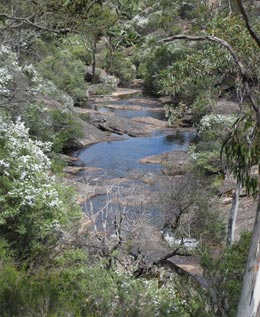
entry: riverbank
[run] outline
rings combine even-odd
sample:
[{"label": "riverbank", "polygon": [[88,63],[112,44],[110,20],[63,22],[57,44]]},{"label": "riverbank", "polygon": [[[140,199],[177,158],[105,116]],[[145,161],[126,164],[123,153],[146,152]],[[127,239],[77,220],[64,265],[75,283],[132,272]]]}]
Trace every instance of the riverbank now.
[{"label": "riverbank", "polygon": [[[135,231],[135,237],[131,239],[131,253],[137,256],[136,250],[141,249],[146,262],[147,267],[169,255],[172,249],[165,241],[161,231],[165,224],[166,219],[164,199],[174,191],[174,186],[188,186],[181,184],[190,168],[190,156],[188,148],[196,133],[194,128],[175,128],[169,127],[167,121],[162,115],[164,111],[163,105],[164,101],[151,98],[137,97],[128,89],[125,96],[120,90],[120,98],[116,95],[104,98],[97,98],[83,108],[75,107],[75,113],[80,117],[87,118],[83,125],[84,136],[78,141],[83,148],[74,153],[69,166],[65,168],[66,183],[75,186],[78,194],[78,200],[83,209],[84,214],[79,231],[82,234],[96,229],[110,239],[115,235],[114,223],[123,215],[124,221],[131,219],[124,230],[130,235],[130,231]],[[235,185],[232,179],[223,182],[218,187],[219,197],[214,203],[214,208],[226,223],[232,204],[232,198],[228,195],[234,191]],[[252,226],[254,205],[254,201],[246,196],[241,199],[238,214],[238,218],[235,238],[239,239],[241,232]],[[176,255],[168,258],[169,262],[183,270],[203,284],[202,272],[198,264],[198,258],[182,256],[182,262]],[[246,217],[243,211],[246,207],[247,211]],[[183,199],[180,195],[177,199]]]}]

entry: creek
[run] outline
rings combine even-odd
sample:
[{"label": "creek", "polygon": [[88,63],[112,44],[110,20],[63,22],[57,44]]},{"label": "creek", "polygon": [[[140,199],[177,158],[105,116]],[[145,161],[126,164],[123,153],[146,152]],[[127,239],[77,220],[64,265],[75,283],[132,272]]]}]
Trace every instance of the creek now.
[{"label": "creek", "polygon": [[[158,219],[160,214],[157,197],[161,186],[161,179],[166,176],[161,173],[161,165],[158,161],[154,164],[145,164],[140,162],[141,159],[155,155],[159,155],[166,152],[181,151],[187,150],[190,143],[195,137],[195,132],[190,129],[182,130],[184,129],[162,128],[158,124],[150,134],[136,137],[130,137],[126,134],[118,140],[106,142],[95,143],[77,151],[73,155],[78,158],[81,166],[100,168],[93,171],[86,171],[82,170],[77,176],[79,181],[87,183],[91,186],[95,187],[96,194],[92,196],[91,203],[97,213],[106,205],[108,201],[107,196],[109,192],[110,204],[116,211],[119,199],[121,205],[128,208],[131,214],[136,213],[137,208],[140,213],[140,206],[149,210],[149,217],[157,220],[152,223],[159,227],[161,223]],[[164,108],[158,100],[144,97],[129,97],[126,99],[114,99],[114,100],[94,102],[88,106],[93,112],[100,114],[113,113],[116,117],[125,118],[130,121],[136,117],[147,117],[166,121],[164,113]],[[83,207],[87,213],[88,201]],[[117,212],[115,211],[110,216],[111,221]],[[146,124],[143,122],[138,122],[139,126]]]},{"label": "creek", "polygon": [[[74,153],[77,158],[87,166],[95,167],[99,167],[105,170],[108,177],[128,177],[134,169],[144,173],[151,172],[160,172],[160,164],[142,164],[138,161],[145,157],[174,151],[187,150],[190,143],[194,138],[195,134],[193,131],[179,131],[175,129],[167,128],[169,129],[158,129],[150,133],[150,136],[131,137],[124,135],[124,140],[119,140],[99,143],[91,145]],[[166,120],[164,109],[156,99],[142,98],[133,98],[116,100],[111,102],[106,107],[106,102],[96,103],[89,106],[102,113],[112,112],[118,116],[130,119],[137,117],[150,117],[161,120]]]},{"label": "creek", "polygon": [[160,168],[160,164],[141,164],[139,160],[147,156],[156,155],[167,152],[182,150],[186,150],[193,136],[190,132],[185,131],[181,132],[177,132],[174,134],[166,134],[166,132],[157,131],[148,137],[128,137],[124,140],[105,142],[97,143],[75,153],[78,158],[88,166],[99,167],[107,171],[107,177],[128,177],[128,174],[134,170],[138,170],[141,172],[159,172]]},{"label": "creek", "polygon": [[[112,131],[126,130],[125,134],[120,133],[117,140],[97,142],[77,151],[73,155],[79,159],[78,165],[83,168],[74,176],[82,194],[81,206],[86,216],[81,229],[94,230],[106,238],[116,239],[119,227],[121,234],[127,239],[132,254],[138,255],[138,250],[142,250],[146,263],[152,263],[173,251],[171,243],[178,244],[185,240],[178,240],[171,234],[164,235],[162,229],[165,223],[165,215],[164,206],[168,203],[165,199],[172,187],[168,186],[174,177],[167,175],[161,162],[166,158],[173,165],[181,170],[187,156],[186,151],[196,135],[194,129],[178,129],[166,127],[163,106],[158,100],[144,97],[129,97],[125,99],[114,98],[104,101],[95,101],[88,106],[92,122],[99,121],[110,125],[103,127],[102,131],[109,131],[109,126],[113,127]],[[201,271],[197,260],[192,257],[172,257],[170,261],[185,271],[188,264],[189,274],[201,277]],[[144,134],[136,137],[129,137],[128,128],[135,128],[142,132],[142,127],[151,123],[155,124],[153,129],[143,129]],[[194,247],[197,242],[193,239],[187,239],[188,247]],[[145,120],[136,120],[136,117],[140,118]],[[122,120],[124,124],[117,125]],[[163,125],[161,119],[165,121]]]}]

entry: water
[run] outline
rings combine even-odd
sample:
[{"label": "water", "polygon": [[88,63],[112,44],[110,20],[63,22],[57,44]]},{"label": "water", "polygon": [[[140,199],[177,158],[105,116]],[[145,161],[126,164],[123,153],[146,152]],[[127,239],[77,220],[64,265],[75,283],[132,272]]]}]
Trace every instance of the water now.
[{"label": "water", "polygon": [[163,110],[161,111],[153,110],[150,108],[142,110],[131,110],[117,109],[102,107],[97,109],[101,112],[112,112],[121,117],[128,118],[130,119],[136,117],[152,117],[161,120],[166,120],[165,113],[165,111]]},{"label": "water", "polygon": [[161,132],[149,137],[128,138],[125,140],[106,142],[95,144],[77,152],[75,154],[82,162],[88,166],[99,167],[105,169],[110,176],[119,177],[126,177],[129,172],[135,169],[140,170],[157,170],[161,167],[156,164],[143,164],[139,163],[139,160],[147,156],[160,154],[166,152],[183,150],[187,149],[191,141],[194,137],[194,133],[188,132],[189,131],[181,132],[179,131],[174,134],[170,134],[166,135]]},{"label": "water", "polygon": [[[130,119],[136,117],[152,117],[161,120],[166,120],[164,108],[161,105],[156,99],[145,98],[139,97],[141,98],[136,98],[122,99],[114,101],[110,101],[109,104],[113,106],[119,106],[119,108],[115,108],[106,107],[107,102],[97,102],[94,104],[88,106],[88,108],[102,112],[112,112],[118,116]],[[131,109],[131,108],[136,106],[140,108],[139,110]],[[125,109],[120,109],[122,106]]]}]

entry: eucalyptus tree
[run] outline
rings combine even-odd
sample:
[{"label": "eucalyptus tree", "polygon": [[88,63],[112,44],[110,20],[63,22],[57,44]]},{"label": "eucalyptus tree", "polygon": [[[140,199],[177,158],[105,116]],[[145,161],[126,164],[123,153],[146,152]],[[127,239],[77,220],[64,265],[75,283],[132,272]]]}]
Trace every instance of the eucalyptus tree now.
[{"label": "eucalyptus tree", "polygon": [[[257,165],[259,169],[260,151],[260,147],[259,143],[260,135],[260,110],[258,89],[259,81],[259,74],[257,65],[259,65],[259,57],[258,50],[260,46],[259,25],[256,21],[251,22],[249,15],[242,1],[238,0],[236,2],[243,19],[231,15],[223,21],[219,20],[213,20],[214,24],[210,23],[206,30],[197,35],[193,35],[181,34],[164,39],[163,42],[170,42],[178,40],[182,40],[200,42],[202,41],[212,43],[208,48],[214,52],[220,49],[229,60],[232,71],[235,75],[236,83],[235,87],[239,90],[240,96],[245,104],[242,116],[235,123],[233,129],[224,145],[225,152],[229,166],[237,178],[238,182],[245,186],[250,193],[251,190],[254,196],[258,195],[258,204],[256,212],[253,233],[244,279],[243,287],[237,312],[237,317],[251,317],[260,315],[260,295],[259,291],[260,283],[260,274],[259,270],[260,252],[259,248],[260,240],[260,194],[259,171],[257,176],[252,173],[252,166]],[[166,86],[174,88],[176,83],[176,77],[174,82],[175,73],[172,77],[168,77],[168,82]],[[225,25],[226,21],[230,21],[229,28],[222,28],[221,25]],[[214,75],[218,69],[216,68],[211,74]],[[207,72],[207,64],[203,72]],[[223,29],[219,33],[218,27]],[[200,74],[201,68],[196,72]]]}]

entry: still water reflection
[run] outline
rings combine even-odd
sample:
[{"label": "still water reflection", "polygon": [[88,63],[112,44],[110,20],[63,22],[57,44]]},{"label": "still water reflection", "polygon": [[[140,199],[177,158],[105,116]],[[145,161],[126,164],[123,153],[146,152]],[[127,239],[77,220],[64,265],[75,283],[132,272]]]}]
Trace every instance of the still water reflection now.
[{"label": "still water reflection", "polygon": [[100,167],[108,171],[113,172],[114,176],[121,176],[127,172],[134,169],[146,169],[157,168],[155,166],[140,164],[139,160],[144,157],[152,155],[160,154],[164,152],[169,152],[175,150],[186,150],[192,140],[195,136],[194,132],[183,131],[179,131],[173,135],[156,135],[149,137],[128,138],[125,140],[106,142],[95,144],[77,152],[74,155],[78,157],[81,161],[88,166]]}]

